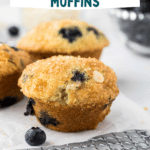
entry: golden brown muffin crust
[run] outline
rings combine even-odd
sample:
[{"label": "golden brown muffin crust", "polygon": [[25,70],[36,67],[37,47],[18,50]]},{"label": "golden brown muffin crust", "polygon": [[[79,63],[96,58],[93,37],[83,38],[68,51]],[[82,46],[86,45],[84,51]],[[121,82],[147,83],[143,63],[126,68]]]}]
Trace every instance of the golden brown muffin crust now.
[{"label": "golden brown muffin crust", "polygon": [[4,44],[0,43],[0,79],[3,76],[12,74],[16,72],[20,72],[21,75],[21,71],[25,68],[25,66],[28,64],[32,62],[32,60],[30,60],[30,57],[28,53],[24,51],[20,50],[15,51],[15,50],[6,44]]},{"label": "golden brown muffin crust", "polygon": [[44,60],[40,60],[28,66],[27,66],[19,80],[19,85],[22,89],[23,93],[28,97],[47,103],[54,102],[58,102],[55,104],[72,105],[76,105],[81,104],[79,105],[90,104],[88,105],[94,104],[103,105],[109,103],[109,100],[115,99],[119,92],[116,82],[117,82],[117,78],[113,70],[107,66],[106,66],[101,62],[94,58],[87,58],[89,59],[84,58],[68,56],[55,56]]},{"label": "golden brown muffin crust", "polygon": [[5,44],[0,44],[0,77],[4,75],[8,75],[18,71],[21,72],[21,68],[19,63],[19,59],[16,55],[16,52],[11,48],[7,45]]},{"label": "golden brown muffin crust", "polygon": [[[59,21],[48,22],[42,23],[32,30],[24,37],[20,40],[17,46],[19,48],[34,53],[49,53],[47,52],[56,53],[65,53],[69,54],[73,52],[78,52],[94,51],[98,49],[102,49],[110,44],[108,40],[103,33],[91,25],[88,25],[87,23],[75,20],[57,20]],[[64,37],[63,33],[69,31],[64,31],[64,29],[66,30],[71,29],[76,30],[78,36],[74,38],[71,37],[71,42],[68,41],[68,38]],[[75,34],[76,34],[76,33],[72,33]]]}]

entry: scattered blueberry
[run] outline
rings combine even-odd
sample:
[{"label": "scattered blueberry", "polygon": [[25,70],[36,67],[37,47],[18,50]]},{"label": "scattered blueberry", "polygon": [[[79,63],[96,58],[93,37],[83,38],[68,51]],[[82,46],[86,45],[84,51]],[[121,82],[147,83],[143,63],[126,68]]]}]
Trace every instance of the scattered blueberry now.
[{"label": "scattered blueberry", "polygon": [[82,34],[78,27],[73,27],[75,28],[62,28],[59,32],[59,34],[62,34],[63,38],[69,39],[67,40],[71,43],[76,40],[77,37],[81,37],[82,35]]},{"label": "scattered blueberry", "polygon": [[25,135],[25,139],[28,144],[32,146],[38,146],[43,144],[44,142],[45,144],[46,139],[46,135],[44,131],[37,127],[33,127],[27,131]]},{"label": "scattered blueberry", "polygon": [[77,81],[84,82],[86,80],[85,75],[84,73],[80,73],[78,70],[73,72],[74,75],[71,79],[71,80],[76,82]]},{"label": "scattered blueberry", "polygon": [[51,117],[45,112],[41,111],[43,112],[40,112],[41,116],[39,119],[39,120],[41,123],[41,124],[45,125],[49,125],[50,124],[54,126],[58,126],[56,125],[60,124],[57,120]]},{"label": "scattered blueberry", "polygon": [[8,34],[9,32],[10,36],[13,36],[14,37],[19,35],[19,28],[15,26],[10,27],[8,30]]},{"label": "scattered blueberry", "polygon": [[88,27],[87,30],[88,31],[93,31],[96,36],[99,36],[99,34],[98,30],[92,27]]},{"label": "scattered blueberry", "polygon": [[35,105],[35,101],[31,98],[29,100],[26,108],[26,112],[23,114],[26,116],[30,115],[34,115],[34,112],[33,105]]},{"label": "scattered blueberry", "polygon": [[1,100],[0,101],[0,107],[7,107],[16,103],[18,100],[16,97],[6,97]]}]

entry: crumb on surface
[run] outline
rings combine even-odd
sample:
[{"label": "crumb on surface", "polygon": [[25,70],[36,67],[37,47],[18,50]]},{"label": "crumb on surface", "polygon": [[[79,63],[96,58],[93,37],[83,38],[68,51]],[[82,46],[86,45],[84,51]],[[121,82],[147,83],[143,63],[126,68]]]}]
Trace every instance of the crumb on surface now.
[{"label": "crumb on surface", "polygon": [[34,126],[38,126],[38,124],[34,124]]},{"label": "crumb on surface", "polygon": [[143,120],[142,122],[141,120],[141,124],[144,124]]},{"label": "crumb on surface", "polygon": [[143,109],[147,111],[149,109],[147,107],[143,107],[145,108]]},{"label": "crumb on surface", "polygon": [[3,135],[6,135],[6,133],[3,133]]}]

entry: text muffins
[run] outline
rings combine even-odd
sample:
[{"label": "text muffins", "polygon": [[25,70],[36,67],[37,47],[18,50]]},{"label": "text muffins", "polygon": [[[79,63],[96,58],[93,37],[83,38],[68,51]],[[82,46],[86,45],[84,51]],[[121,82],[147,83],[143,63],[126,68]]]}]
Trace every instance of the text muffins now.
[{"label": "text muffins", "polygon": [[41,60],[27,66],[23,72],[19,80],[19,85],[24,93],[29,99],[27,106],[27,111],[24,115],[35,114],[39,122],[48,128],[59,131],[68,132],[74,132],[92,129],[96,128],[99,122],[103,121],[105,117],[109,113],[111,104],[115,99],[119,92],[118,88],[116,84],[117,78],[113,70],[106,66],[101,62],[94,58],[84,58],[69,56],[53,56],[53,57]]},{"label": "text muffins", "polygon": [[25,66],[33,61],[30,60],[30,56],[25,52],[20,50],[14,49],[5,44],[0,44],[0,107],[10,106],[10,105],[15,103],[21,99],[23,95],[20,91],[20,89],[17,84],[18,83],[18,79],[20,76],[22,71],[25,67]]},{"label": "text muffins", "polygon": [[24,37],[20,40],[17,46],[20,49],[26,50],[27,51],[32,55],[37,58],[37,59],[50,57],[54,55],[71,55],[76,56],[80,55],[82,57],[93,57],[99,59],[100,56],[103,48],[109,45],[109,41],[108,40],[103,33],[94,27],[84,22],[79,21],[75,20],[59,20],[57,21],[42,23],[32,30]]}]

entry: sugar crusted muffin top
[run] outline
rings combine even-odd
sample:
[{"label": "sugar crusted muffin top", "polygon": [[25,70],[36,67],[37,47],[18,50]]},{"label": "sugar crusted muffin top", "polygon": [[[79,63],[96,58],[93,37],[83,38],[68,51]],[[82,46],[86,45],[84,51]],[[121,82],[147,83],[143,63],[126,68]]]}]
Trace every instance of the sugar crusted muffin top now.
[{"label": "sugar crusted muffin top", "polygon": [[20,72],[20,74],[23,69],[24,69],[26,65],[32,62],[30,59],[30,57],[27,53],[27,52],[14,48],[12,48],[6,44],[4,44],[0,43],[0,79],[3,76],[12,74],[16,72]]},{"label": "sugar crusted muffin top", "polygon": [[22,91],[27,97],[45,102],[45,103],[58,102],[57,104],[70,105],[84,104],[91,103],[99,103],[103,104],[109,103],[110,100],[114,100],[118,94],[119,90],[117,86],[117,78],[113,70],[94,58],[87,58],[89,59],[84,58],[69,56],[56,56],[42,60],[36,62],[27,66],[23,72],[19,80],[19,85],[22,89]]},{"label": "sugar crusted muffin top", "polygon": [[75,20],[57,20],[59,21],[47,22],[39,24],[36,28],[32,29],[27,35],[20,40],[17,46],[18,48],[29,51],[29,52],[38,53],[49,53],[47,52],[56,53],[65,53],[69,54],[73,52],[80,52],[93,51],[101,49],[105,48],[104,47],[109,45],[109,41],[108,40],[103,33],[94,27],[84,22],[79,21]]}]

